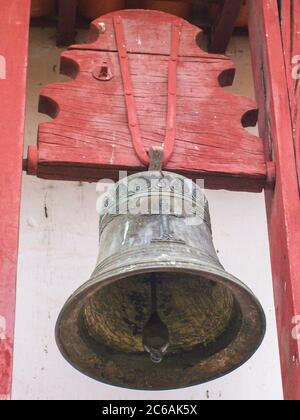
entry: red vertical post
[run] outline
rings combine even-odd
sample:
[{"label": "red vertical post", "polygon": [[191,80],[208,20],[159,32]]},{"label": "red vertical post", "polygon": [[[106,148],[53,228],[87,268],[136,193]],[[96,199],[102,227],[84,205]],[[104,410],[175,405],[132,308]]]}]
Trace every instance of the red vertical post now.
[{"label": "red vertical post", "polygon": [[1,100],[0,117],[0,400],[10,399],[13,361],[13,343],[15,312],[15,301],[19,219],[19,210],[20,204],[23,146],[27,55],[30,4],[30,0],[1,0],[0,25],[0,96]]},{"label": "red vertical post", "polygon": [[297,168],[299,183],[300,186],[300,1],[286,0],[281,2],[281,26],[283,45],[283,49],[285,60],[287,78],[292,119]]},{"label": "red vertical post", "polygon": [[286,400],[300,400],[300,342],[296,325],[299,320],[300,310],[300,203],[291,109],[285,59],[280,24],[280,19],[277,0],[248,0],[250,15],[249,27],[256,91],[260,111],[259,124],[260,135],[265,139],[265,152],[267,161],[274,161],[276,168],[276,187],[266,191],[266,198],[275,299],[284,393]]}]

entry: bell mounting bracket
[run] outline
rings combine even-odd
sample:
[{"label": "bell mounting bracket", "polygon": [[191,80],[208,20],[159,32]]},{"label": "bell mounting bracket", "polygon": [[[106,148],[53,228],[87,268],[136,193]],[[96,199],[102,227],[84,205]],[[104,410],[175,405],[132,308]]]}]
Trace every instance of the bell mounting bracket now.
[{"label": "bell mounting bracket", "polygon": [[88,44],[72,45],[61,57],[61,72],[71,77],[72,81],[48,85],[41,93],[39,111],[52,117],[53,121],[40,124],[37,146],[31,146],[23,168],[29,173],[47,179],[95,182],[102,178],[118,179],[119,171],[126,171],[130,174],[146,170],[151,166],[149,152],[159,147],[163,148],[163,161],[161,166],[164,170],[181,174],[192,179],[204,179],[206,188],[242,191],[261,191],[273,178],[274,171],[266,163],[263,140],[244,129],[257,123],[257,106],[252,100],[229,93],[222,88],[232,84],[235,70],[231,60],[223,55],[207,53],[200,48],[198,42],[200,29],[175,16],[155,11],[135,10],[125,10],[108,14],[97,19],[91,25],[90,38]]}]

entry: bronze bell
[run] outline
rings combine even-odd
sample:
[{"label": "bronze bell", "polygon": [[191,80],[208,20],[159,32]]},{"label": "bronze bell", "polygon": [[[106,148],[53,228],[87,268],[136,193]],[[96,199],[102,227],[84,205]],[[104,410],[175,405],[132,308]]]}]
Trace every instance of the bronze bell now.
[{"label": "bronze bell", "polygon": [[90,279],[67,301],[58,319],[56,332],[58,345],[65,358],[78,370],[95,379],[112,385],[134,389],[153,390],[175,389],[200,384],[220,377],[238,368],[250,358],[260,345],[264,336],[266,323],[262,307],[251,291],[240,281],[226,272],[220,263],[213,245],[208,203],[201,188],[196,184],[177,174],[153,172],[144,172],[124,179],[110,189],[102,198],[100,208],[100,250],[96,268]]}]

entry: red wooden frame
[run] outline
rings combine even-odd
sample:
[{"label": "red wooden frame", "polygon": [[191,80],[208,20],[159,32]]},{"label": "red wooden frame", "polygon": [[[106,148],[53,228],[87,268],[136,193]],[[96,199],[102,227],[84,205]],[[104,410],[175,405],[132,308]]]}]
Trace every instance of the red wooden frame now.
[{"label": "red wooden frame", "polygon": [[292,119],[296,158],[297,169],[299,182],[300,186],[300,112],[299,108],[300,98],[300,20],[300,2],[298,1],[286,0],[281,2],[281,26],[286,70]]},{"label": "red wooden frame", "polygon": [[[294,143],[295,114],[291,112],[297,104],[291,96],[291,84],[288,70],[290,63],[287,54],[285,24],[281,35],[277,0],[248,0],[250,11],[250,34],[256,89],[260,112],[260,132],[265,141],[265,154],[267,162],[276,162],[276,186],[267,190],[266,195],[274,281],[274,286],[285,398],[289,400],[300,400],[300,343],[292,336],[293,320],[300,313],[300,283],[299,279],[300,267],[300,205],[295,148]],[[0,399],[9,399],[11,390],[12,356],[15,304],[15,286],[18,237],[22,152],[24,117],[27,41],[30,0],[2,0],[0,22],[0,88],[2,104],[0,123],[0,158],[1,164],[0,191],[0,381]]]},{"label": "red wooden frame", "polygon": [[[265,152],[267,161],[273,159],[276,166],[276,185],[275,190],[266,190],[266,197],[274,286],[275,300],[281,358],[284,393],[286,400],[300,400],[300,341],[293,335],[294,321],[300,314],[300,204],[298,182],[293,135],[293,127],[291,111],[292,107],[289,98],[289,84],[286,77],[285,57],[283,48],[277,0],[248,0],[250,11],[250,20],[249,27],[257,98],[260,111],[259,126],[261,135],[265,140]],[[283,4],[292,2],[284,0]]]},{"label": "red wooden frame", "polygon": [[19,213],[21,189],[25,101],[25,93],[27,58],[27,50],[30,6],[30,0],[1,0],[0,27],[0,86],[1,104],[0,127],[0,165],[1,169],[0,182],[0,400],[10,399],[13,361],[13,337],[14,331],[16,279],[19,221]]}]

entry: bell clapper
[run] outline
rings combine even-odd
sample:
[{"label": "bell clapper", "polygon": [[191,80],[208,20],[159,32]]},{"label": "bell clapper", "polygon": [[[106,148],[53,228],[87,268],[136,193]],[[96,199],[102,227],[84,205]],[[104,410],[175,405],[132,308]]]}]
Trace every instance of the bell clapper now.
[{"label": "bell clapper", "polygon": [[150,354],[151,361],[156,364],[158,364],[162,362],[165,355],[169,346],[169,332],[166,326],[159,317],[157,309],[157,281],[156,274],[152,274],[150,278],[151,286],[151,313],[150,317],[145,326],[143,330],[143,343],[145,351]]}]

